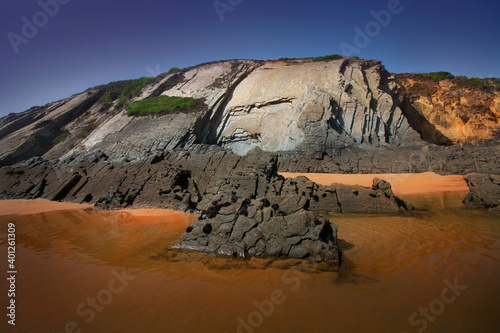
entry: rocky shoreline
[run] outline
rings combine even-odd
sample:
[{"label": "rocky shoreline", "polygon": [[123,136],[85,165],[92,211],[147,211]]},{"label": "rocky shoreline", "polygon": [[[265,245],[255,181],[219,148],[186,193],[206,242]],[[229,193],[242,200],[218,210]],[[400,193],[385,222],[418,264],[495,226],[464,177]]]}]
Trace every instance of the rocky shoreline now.
[{"label": "rocky shoreline", "polygon": [[[463,202],[469,208],[498,210],[500,150],[498,143],[498,92],[494,86],[482,91],[457,86],[453,81],[427,82],[424,87],[417,77],[391,75],[378,61],[339,57],[334,60],[317,62],[309,59],[267,61],[233,60],[203,64],[150,78],[116,82],[92,88],[63,100],[0,119],[0,199],[43,199],[93,204],[96,209],[120,209],[130,207],[165,208],[202,215],[172,248],[240,256],[283,256],[340,262],[340,251],[336,244],[336,226],[320,215],[320,211],[350,213],[385,214],[405,214],[412,211],[411,205],[395,196],[389,183],[375,178],[371,187],[317,184],[304,177],[286,179],[277,172],[360,174],[432,172],[465,176],[471,192]],[[158,110],[138,118],[127,113],[129,105],[144,105],[159,98],[196,101],[194,108]],[[475,96],[469,100],[463,94]]]}]

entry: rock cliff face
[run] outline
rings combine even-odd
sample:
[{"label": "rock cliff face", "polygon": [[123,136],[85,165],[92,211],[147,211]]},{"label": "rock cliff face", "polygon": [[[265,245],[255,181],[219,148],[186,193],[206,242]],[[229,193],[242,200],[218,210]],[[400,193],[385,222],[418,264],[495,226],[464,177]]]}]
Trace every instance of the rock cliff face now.
[{"label": "rock cliff face", "polygon": [[[217,145],[244,156],[252,147],[260,147],[263,151],[282,152],[289,156],[335,157],[346,147],[371,147],[380,149],[415,150],[422,149],[428,142],[442,144],[472,141],[493,137],[498,125],[498,96],[476,96],[471,92],[459,94],[443,86],[434,95],[409,98],[400,91],[411,91],[412,81],[399,79],[400,84],[376,61],[348,58],[314,63],[310,59],[279,61],[267,61],[231,60],[200,65],[175,73],[158,75],[130,98],[130,102],[160,95],[197,98],[203,101],[203,107],[187,112],[176,112],[158,116],[128,117],[125,113],[125,105],[116,99],[131,81],[116,82],[90,89],[67,99],[0,119],[0,164],[7,165],[35,156],[42,156],[47,159],[84,155],[102,152],[111,159],[138,160],[179,148],[188,149],[198,144]],[[482,117],[471,105],[479,103],[478,98],[489,107],[489,116]],[[467,125],[461,127],[464,135],[457,135],[456,119],[468,119]],[[433,106],[424,107],[426,97]],[[104,100],[105,95],[114,96]]]},{"label": "rock cliff face", "polygon": [[[442,82],[429,96],[415,93],[415,81],[390,75],[378,61],[343,58],[338,60],[314,62],[309,59],[278,61],[231,60],[199,65],[176,73],[162,74],[148,82],[142,89],[127,97],[126,104],[119,99],[132,81],[123,81],[93,88],[64,100],[5,117],[0,119],[0,165],[9,165],[36,156],[51,159],[71,160],[77,157],[103,153],[111,160],[137,161],[178,149],[191,150],[201,144],[216,145],[242,156],[254,147],[281,154],[281,165],[288,171],[296,171],[343,172],[415,172],[428,171],[461,173],[478,172],[496,173],[490,166],[498,162],[500,153],[494,148],[498,124],[498,92],[485,93],[452,89]],[[197,98],[204,102],[196,109],[153,116],[129,117],[125,112],[127,103],[161,95]],[[446,150],[441,145],[479,141],[485,139],[494,140],[487,146],[475,146],[471,148],[456,146]],[[490,110],[484,115],[473,107],[481,102]]]},{"label": "rock cliff face", "polygon": [[347,59],[315,63],[310,61],[264,62],[237,60],[205,64],[171,74],[162,74],[146,85],[131,101],[160,95],[202,98],[206,107],[196,112],[181,112],[155,117],[126,117],[123,106],[116,107],[117,101],[103,101],[101,97],[110,92],[119,94],[130,81],[119,82],[94,88],[61,101],[28,111],[23,114],[4,117],[0,122],[0,159],[4,165],[13,163],[35,156],[50,158],[102,151],[111,158],[141,159],[153,153],[162,152],[177,148],[188,148],[194,144],[216,144],[242,155],[256,145],[265,151],[298,151],[309,154],[331,154],[339,144],[397,145],[421,141],[417,133],[410,127],[399,106],[396,85],[379,62]]},{"label": "rock cliff face", "polygon": [[475,143],[487,140],[498,140],[500,133],[500,91],[498,87],[498,80],[462,79],[458,78],[437,80],[425,79],[418,75],[402,74],[396,76],[403,91],[403,98],[402,109],[408,116],[410,123],[421,129],[422,137],[426,140],[440,144]]}]

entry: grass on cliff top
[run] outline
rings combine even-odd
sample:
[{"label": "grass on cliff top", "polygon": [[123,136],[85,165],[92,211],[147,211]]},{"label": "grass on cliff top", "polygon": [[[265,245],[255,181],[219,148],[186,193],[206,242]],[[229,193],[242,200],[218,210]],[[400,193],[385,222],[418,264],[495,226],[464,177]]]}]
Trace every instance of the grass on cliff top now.
[{"label": "grass on cliff top", "polygon": [[191,98],[180,97],[164,96],[159,96],[136,101],[128,105],[127,110],[127,116],[139,116],[151,114],[155,114],[166,113],[176,111],[181,111],[189,109],[195,106],[199,101],[199,100]]},{"label": "grass on cliff top", "polygon": [[330,60],[338,60],[342,58],[342,56],[337,54],[333,54],[331,55],[327,55],[313,58],[313,62],[318,62]]},{"label": "grass on cliff top", "polygon": [[168,73],[175,73],[180,71],[182,70],[178,67],[171,67],[168,71]]},{"label": "grass on cliff top", "polygon": [[[495,90],[500,91],[500,79],[496,78],[483,78],[485,79],[475,77],[469,78],[465,76],[455,76],[448,72],[441,71],[439,72],[421,73],[417,74],[413,73],[409,73],[397,74],[397,76],[403,79],[411,79],[423,81],[431,81],[438,82],[442,80],[449,80],[458,86],[472,89],[476,89],[491,92]],[[417,82],[408,90],[415,91],[426,90],[427,88],[422,84]]]}]

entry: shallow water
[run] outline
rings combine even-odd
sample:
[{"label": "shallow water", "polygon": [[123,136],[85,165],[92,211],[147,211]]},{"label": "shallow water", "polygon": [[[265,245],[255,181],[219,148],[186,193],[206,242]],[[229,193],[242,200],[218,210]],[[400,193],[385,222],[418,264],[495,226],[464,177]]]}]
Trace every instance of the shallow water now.
[{"label": "shallow water", "polygon": [[[262,260],[243,261],[198,254],[158,257],[168,245],[181,235],[197,216],[157,210],[152,214],[82,210],[55,211],[30,215],[0,215],[0,253],[2,271],[6,271],[7,224],[13,222],[17,230],[17,306],[16,328],[8,327],[3,313],[1,327],[7,327],[8,332],[64,332],[67,324],[71,332],[357,332],[500,332],[500,214],[458,209],[464,192],[439,192],[404,196],[419,208],[414,214],[407,216],[385,216],[350,214],[327,214],[339,227],[340,244],[344,249],[343,264],[339,271],[322,271],[306,266],[289,267],[294,261],[278,261],[266,267],[267,262]],[[2,304],[7,304],[5,278],[0,284]],[[452,284],[460,285],[457,290],[449,290]],[[115,276],[126,273],[121,282]],[[96,298],[95,309],[91,306],[92,298]],[[430,307],[429,313],[418,313]]]}]

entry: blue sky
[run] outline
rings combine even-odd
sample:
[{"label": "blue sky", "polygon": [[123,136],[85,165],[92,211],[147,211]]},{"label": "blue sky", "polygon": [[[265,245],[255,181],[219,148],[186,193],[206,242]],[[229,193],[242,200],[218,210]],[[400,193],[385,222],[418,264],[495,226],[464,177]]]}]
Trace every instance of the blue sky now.
[{"label": "blue sky", "polygon": [[[93,86],[118,80],[149,76],[158,70],[163,73],[173,66],[185,67],[213,60],[241,58],[250,59],[276,59],[282,57],[303,57],[345,53],[347,44],[356,50],[351,54],[363,58],[382,60],[387,69],[392,72],[424,72],[444,70],[454,74],[479,77],[500,77],[500,1],[399,0],[376,1],[372,0],[329,1],[282,0],[274,1],[252,0],[217,0],[219,11],[214,7],[214,0],[186,0],[182,1],[158,0],[131,1],[127,0],[2,0],[0,4],[0,116],[64,98]],[[382,13],[382,23],[376,23],[373,12]],[[356,30],[366,35],[363,39]]]}]

